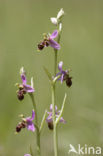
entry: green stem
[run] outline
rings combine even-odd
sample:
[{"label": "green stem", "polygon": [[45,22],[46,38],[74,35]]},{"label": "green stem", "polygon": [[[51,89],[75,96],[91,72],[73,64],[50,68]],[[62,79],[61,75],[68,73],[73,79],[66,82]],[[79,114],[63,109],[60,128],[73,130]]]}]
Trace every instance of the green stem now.
[{"label": "green stem", "polygon": [[55,87],[52,83],[51,89],[52,87],[52,103],[53,107],[52,111],[53,119],[53,127],[54,125],[53,129],[53,133],[54,147],[54,155],[57,156],[58,156],[58,147],[57,134],[57,126],[55,120]]},{"label": "green stem", "polygon": [[[55,114],[55,84],[56,83],[52,84],[52,102],[53,108],[52,112],[53,116],[53,127],[54,125],[53,133],[54,147],[54,155],[57,156],[58,156],[58,144],[57,131],[57,125],[55,119],[56,121]],[[55,54],[54,58],[55,56],[54,61],[55,59],[54,66],[54,74],[56,77],[57,69],[57,62],[58,50],[56,49],[54,49],[54,54]],[[60,41],[61,32],[59,32],[57,40],[58,44]]]},{"label": "green stem", "polygon": [[[57,62],[58,50],[56,49],[54,49],[54,55],[55,53],[54,58],[55,62],[54,69],[54,75],[56,75],[57,69]],[[58,44],[60,41],[60,39],[61,33],[59,32],[57,40]]]},{"label": "green stem", "polygon": [[47,116],[47,110],[46,110],[43,116],[39,130],[39,133],[41,133],[43,127]]},{"label": "green stem", "polygon": [[63,100],[63,101],[61,110],[59,115],[56,121],[56,126],[58,124],[62,116],[65,104],[67,96],[66,92]]},{"label": "green stem", "polygon": [[30,95],[33,105],[35,112],[35,120],[36,130],[36,134],[37,148],[37,156],[40,156],[40,137],[39,128],[38,121],[37,110],[35,101],[34,96],[32,93]]},{"label": "green stem", "polygon": [[30,152],[31,156],[34,156],[31,145],[30,146]]},{"label": "green stem", "polygon": [[58,145],[57,132],[57,124],[55,122],[54,127],[54,146],[55,156],[58,156]]},{"label": "green stem", "polygon": [[58,52],[55,48],[54,50],[55,56],[54,54],[55,59],[54,57],[55,62],[54,69],[54,74],[56,77],[57,69],[57,56]]}]

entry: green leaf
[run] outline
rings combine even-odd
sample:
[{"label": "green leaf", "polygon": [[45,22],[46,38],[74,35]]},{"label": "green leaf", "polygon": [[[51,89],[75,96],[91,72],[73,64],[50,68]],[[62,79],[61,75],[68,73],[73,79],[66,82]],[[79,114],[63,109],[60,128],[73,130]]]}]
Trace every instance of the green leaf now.
[{"label": "green leaf", "polygon": [[57,119],[56,120],[56,126],[58,124],[62,116],[65,104],[67,96],[66,92],[63,100],[63,101],[61,110],[59,115]]},{"label": "green leaf", "polygon": [[31,145],[30,146],[30,152],[31,156],[33,156],[33,153]]},{"label": "green leaf", "polygon": [[52,80],[52,76],[50,72],[49,72],[47,68],[43,67],[45,72],[48,77],[51,82]]},{"label": "green leaf", "polygon": [[62,76],[60,75],[56,76],[53,80],[54,85],[55,84],[57,80]]}]

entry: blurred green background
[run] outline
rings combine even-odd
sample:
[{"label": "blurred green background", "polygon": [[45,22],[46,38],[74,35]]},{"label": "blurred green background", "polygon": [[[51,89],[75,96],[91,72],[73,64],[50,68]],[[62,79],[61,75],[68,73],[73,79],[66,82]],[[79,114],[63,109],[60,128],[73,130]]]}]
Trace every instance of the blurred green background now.
[{"label": "blurred green background", "polygon": [[[66,87],[65,82],[62,86],[59,82],[57,88],[57,105],[60,110],[65,91],[68,95],[63,116],[68,123],[64,125],[60,124],[58,128],[59,150],[59,156],[68,156],[69,144],[73,144],[76,148],[78,144],[92,146],[103,146],[103,1],[101,0],[24,0],[0,0],[0,156],[22,156],[26,153],[29,153],[29,145],[32,144],[32,148],[35,148],[35,134],[26,130],[26,129],[19,134],[15,136],[15,128],[20,119],[18,115],[22,113],[26,116],[31,115],[32,104],[28,94],[22,102],[18,101],[16,94],[17,88],[14,86],[16,82],[21,82],[19,71],[22,66],[24,66],[27,72],[28,80],[29,83],[32,75],[34,77],[35,95],[39,116],[39,124],[46,108],[49,108],[49,104],[51,104],[51,97],[50,86],[48,79],[43,70],[43,66],[47,67],[53,74],[54,54],[52,47],[46,48],[42,52],[37,52],[37,45],[42,38],[42,34],[46,32],[52,32],[55,28],[50,21],[50,17],[55,17],[60,8],[63,8],[65,12],[65,16],[63,22],[63,31],[61,41],[61,49],[58,53],[58,61],[64,61],[64,69],[68,68],[72,69],[73,84],[70,89]],[[53,156],[52,133],[45,124],[41,137],[41,142],[42,156]]]}]

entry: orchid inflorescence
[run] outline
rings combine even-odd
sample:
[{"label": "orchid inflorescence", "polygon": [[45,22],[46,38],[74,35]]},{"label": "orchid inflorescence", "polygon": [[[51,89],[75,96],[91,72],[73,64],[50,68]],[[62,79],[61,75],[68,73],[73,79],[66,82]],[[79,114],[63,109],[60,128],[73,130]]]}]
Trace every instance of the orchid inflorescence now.
[{"label": "orchid inflorescence", "polygon": [[[53,130],[53,114],[52,113],[53,109],[53,105],[51,103],[50,108],[50,112],[47,112],[48,116],[46,119],[46,121],[48,124],[49,129],[52,130]],[[55,106],[55,113],[56,119],[59,117],[60,111],[61,110],[57,111],[57,106]],[[62,123],[66,123],[66,122],[63,118],[62,116],[59,121]]]},{"label": "orchid inflorescence", "polygon": [[[62,9],[58,12],[57,17],[54,17],[50,18],[51,22],[58,28],[54,30],[52,34],[49,33],[45,34],[43,40],[38,44],[37,49],[40,51],[44,49],[46,47],[51,47],[54,49],[55,57],[55,69],[56,73],[54,73],[54,77],[48,70],[49,69],[44,68],[47,75],[50,81],[52,98],[52,104],[50,104],[50,111],[48,111],[46,110],[42,119],[40,126],[39,127],[38,120],[38,116],[36,103],[34,98],[34,94],[35,90],[33,84],[33,78],[31,78],[31,85],[28,85],[27,82],[27,78],[26,73],[23,67],[20,70],[20,75],[22,82],[21,84],[17,83],[16,86],[18,87],[17,94],[18,99],[21,101],[24,99],[25,94],[29,94],[33,104],[34,109],[32,111],[32,116],[30,117],[24,117],[24,115],[21,115],[21,122],[18,123],[16,127],[16,133],[22,132],[20,131],[25,128],[29,131],[35,132],[37,133],[36,137],[37,143],[37,156],[40,156],[40,138],[41,132],[45,122],[47,123],[49,129],[52,130],[53,130],[54,148],[54,156],[58,156],[58,144],[57,146],[58,141],[56,135],[57,127],[58,123],[63,123],[65,124],[66,122],[62,116],[63,115],[64,107],[67,95],[68,94],[65,94],[61,109],[59,110],[58,111],[57,106],[55,103],[55,85],[59,80],[61,83],[61,84],[65,81],[67,86],[70,87],[71,87],[72,83],[72,78],[70,75],[70,70],[63,70],[63,61],[60,61],[58,64],[58,72],[56,71],[57,65],[57,54],[61,47],[59,42],[60,42],[61,33],[62,29],[62,18],[64,14],[64,10]],[[26,154],[23,156],[34,156],[33,152],[32,151],[30,147],[30,154]],[[53,40],[56,38],[57,38],[57,40]]]},{"label": "orchid inflorescence", "polygon": [[46,35],[45,33],[44,40],[38,44],[38,50],[43,50],[44,47],[46,47],[50,46],[55,49],[59,50],[60,49],[60,45],[54,40],[58,35],[58,31],[56,29],[51,35],[49,34]]},{"label": "orchid inflorescence", "polygon": [[61,81],[62,84],[64,80],[65,82],[66,80],[66,84],[69,88],[72,84],[72,80],[71,79],[73,78],[69,76],[69,70],[65,70],[65,72],[62,68],[63,64],[62,60],[61,62],[59,62],[58,66],[58,70],[61,71],[57,73],[56,76],[60,75],[60,78],[57,79]]},{"label": "orchid inflorescence", "polygon": [[[17,92],[17,96],[19,100],[23,100],[24,98],[24,94],[29,93],[33,93],[35,91],[33,87],[29,85],[27,85],[26,74],[23,67],[20,69],[20,74],[22,82],[22,84],[17,84],[19,83],[15,84],[18,86],[19,90]],[[31,78],[31,80],[32,80],[32,79]],[[32,83],[32,82],[31,81],[31,83]]]},{"label": "orchid inflorescence", "polygon": [[27,128],[29,130],[34,132],[35,130],[35,126],[33,122],[33,121],[35,117],[35,113],[33,109],[32,112],[32,117],[26,117],[25,119],[23,115],[22,122],[19,123],[16,128],[16,132],[20,132],[22,128]]}]

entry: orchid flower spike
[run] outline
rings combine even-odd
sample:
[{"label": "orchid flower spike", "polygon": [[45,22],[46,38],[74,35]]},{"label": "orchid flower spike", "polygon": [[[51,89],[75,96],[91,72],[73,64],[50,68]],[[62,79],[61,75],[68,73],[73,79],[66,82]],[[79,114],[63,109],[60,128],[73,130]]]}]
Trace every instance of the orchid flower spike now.
[{"label": "orchid flower spike", "polygon": [[72,84],[72,77],[69,76],[69,71],[67,70],[63,70],[63,62],[61,60],[58,65],[58,70],[61,71],[57,73],[56,76],[59,76],[60,74],[60,78],[57,79],[61,81],[62,84],[64,80],[65,82],[66,80],[66,84],[69,88]]},{"label": "orchid flower spike", "polygon": [[45,47],[51,46],[53,48],[59,50],[60,49],[60,45],[54,40],[58,35],[58,31],[56,30],[50,35],[45,35],[44,40],[39,44],[38,45],[38,50],[41,50]]},{"label": "orchid flower spike", "polygon": [[[48,124],[49,129],[52,130],[53,130],[53,117],[52,113],[53,105],[51,103],[50,108],[50,112],[46,112],[48,113],[48,117],[47,117],[46,121]],[[56,119],[59,117],[60,111],[61,110],[57,111],[57,106],[55,106],[55,111]],[[66,122],[63,118],[62,116],[60,119],[61,124],[62,123],[66,123]]]},{"label": "orchid flower spike", "polygon": [[22,84],[17,84],[17,85],[19,89],[17,92],[17,96],[19,100],[23,100],[24,98],[24,94],[29,93],[31,93],[35,91],[33,87],[32,88],[32,84],[31,86],[27,84],[26,75],[26,74],[23,67],[20,69],[20,74],[22,82]]},{"label": "orchid flower spike", "polygon": [[26,128],[31,131],[34,132],[35,130],[35,125],[33,123],[34,117],[35,119],[35,113],[33,109],[32,112],[32,117],[30,117],[22,118],[22,122],[19,123],[16,127],[16,132],[19,133],[20,132],[22,128]]}]

